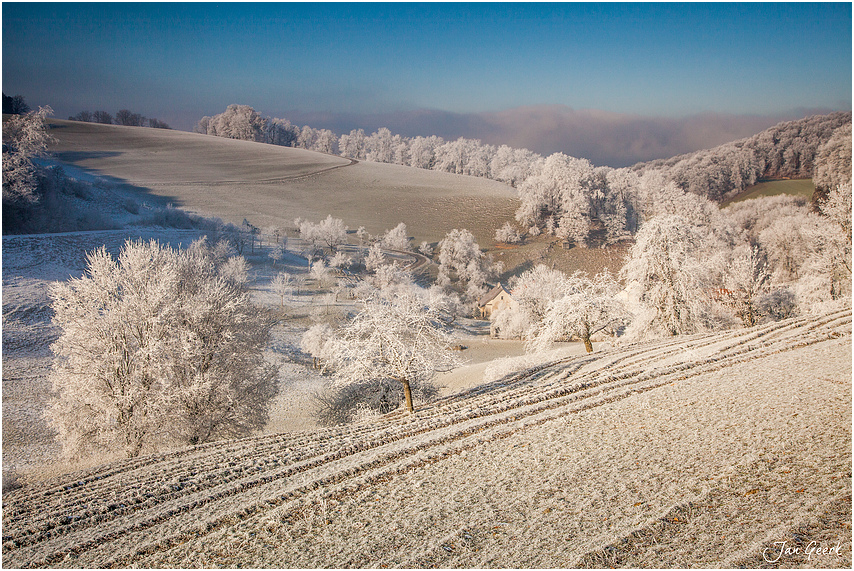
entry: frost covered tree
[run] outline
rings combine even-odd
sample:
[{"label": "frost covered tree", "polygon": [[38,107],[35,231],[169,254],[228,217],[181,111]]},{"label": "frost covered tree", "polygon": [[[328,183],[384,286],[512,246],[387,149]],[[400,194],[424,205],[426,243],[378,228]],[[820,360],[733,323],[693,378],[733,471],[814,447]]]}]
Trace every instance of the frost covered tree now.
[{"label": "frost covered tree", "polygon": [[705,268],[697,260],[696,255],[701,246],[703,234],[685,218],[677,215],[658,216],[643,224],[630,251],[630,258],[620,272],[626,284],[637,283],[642,291],[640,299],[641,311],[632,327],[638,335],[676,335],[692,333],[705,328],[705,310],[702,293]]},{"label": "frost covered tree", "polygon": [[318,260],[312,264],[310,269],[309,274],[319,288],[330,288],[334,283],[335,279],[333,273],[323,260]]},{"label": "frost covered tree", "polygon": [[577,272],[572,276],[568,276],[559,270],[550,268],[543,264],[539,264],[533,268],[523,273],[511,282],[511,287],[514,297],[519,303],[520,307],[526,308],[536,320],[541,320],[545,315],[546,310],[551,303],[577,290],[581,274]]},{"label": "frost covered tree", "polygon": [[808,239],[810,222],[810,216],[804,209],[789,215],[784,215],[771,222],[758,233],[760,244],[767,255],[769,266],[774,284],[786,284],[798,280],[801,276],[803,263],[808,257],[810,248]]},{"label": "frost covered tree", "polygon": [[336,335],[338,342],[334,344],[334,356],[332,360],[335,371],[336,384],[340,386],[368,381],[381,382],[388,379],[399,382],[403,387],[406,407],[409,412],[414,412],[411,384],[428,382],[437,372],[449,370],[460,364],[450,349],[450,339],[443,329],[441,315],[437,309],[425,301],[424,297],[411,291],[407,293],[402,292],[392,298],[377,296],[363,301],[359,313]]},{"label": "frost covered tree", "polygon": [[768,293],[771,276],[767,269],[767,265],[763,254],[758,246],[741,245],[734,250],[726,270],[724,284],[731,301],[734,305],[736,314],[746,328],[757,324],[761,316],[760,301],[764,294]]},{"label": "frost covered tree", "polygon": [[263,358],[262,351],[268,340],[273,321],[268,312],[252,305],[241,264],[220,257],[204,242],[196,242],[183,253],[159,244],[127,241],[116,260],[103,247],[89,254],[85,276],[57,284],[52,290],[54,319],[62,334],[51,347],[56,357],[50,377],[56,394],[45,416],[58,433],[65,453],[72,456],[113,451],[132,457],[165,445],[191,444],[248,434],[266,423],[269,403],[277,391],[276,372]]},{"label": "frost covered tree", "polygon": [[285,298],[290,295],[294,288],[293,281],[293,276],[287,272],[280,272],[275,276],[271,282],[271,287],[273,292],[280,297],[280,307],[284,307]]},{"label": "frost covered tree", "polygon": [[269,257],[273,260],[273,266],[275,267],[277,263],[281,261],[285,257],[286,250],[285,246],[282,244],[275,243],[268,253]]},{"label": "frost covered tree", "polygon": [[168,342],[170,373],[166,380],[177,405],[175,426],[179,428],[181,441],[192,444],[247,435],[266,424],[269,403],[277,392],[276,369],[266,362],[262,353],[276,319],[268,311],[252,303],[247,281],[246,261],[241,257],[218,258],[203,238],[183,251],[177,252],[178,282],[172,325]]},{"label": "frost covered tree", "polygon": [[545,350],[552,342],[577,338],[583,342],[588,353],[593,352],[591,337],[601,332],[615,334],[630,321],[629,315],[622,301],[616,297],[621,288],[617,281],[607,271],[596,275],[593,279],[577,275],[573,276],[572,291],[549,305],[542,320],[536,324],[526,344],[529,350]]},{"label": "frost covered tree", "polygon": [[385,233],[381,241],[383,247],[387,249],[396,250],[401,250],[405,251],[410,249],[410,239],[407,234],[407,229],[405,223],[401,222],[394,228]]},{"label": "frost covered tree", "polygon": [[295,223],[299,229],[301,237],[315,247],[321,249],[325,247],[334,253],[337,246],[345,243],[347,228],[341,219],[334,218],[329,214],[326,219],[316,224],[306,220],[296,219]]},{"label": "frost covered tree", "polygon": [[508,221],[496,231],[495,236],[496,241],[508,244],[519,244],[522,240],[521,233]]},{"label": "frost covered tree", "polygon": [[450,286],[454,275],[469,299],[477,299],[485,290],[484,284],[495,276],[495,269],[492,263],[481,250],[472,233],[465,229],[453,229],[439,243],[439,269],[437,283],[444,287]]},{"label": "frost covered tree", "polygon": [[556,301],[578,289],[581,273],[577,272],[571,277],[558,270],[539,263],[537,266],[510,280],[509,289],[516,304],[499,310],[491,316],[492,331],[505,338],[529,338],[533,330],[543,319],[549,306]]},{"label": "frost covered tree", "polygon": [[516,219],[524,226],[544,224],[556,235],[582,245],[586,243],[590,230],[592,201],[597,182],[593,166],[589,161],[567,156],[561,153],[555,153],[545,160],[541,172],[526,179],[519,187],[520,206],[516,214]]},{"label": "frost covered tree", "polygon": [[265,133],[267,129],[267,120],[261,117],[259,113],[249,106],[233,104],[228,106],[225,112],[211,117],[203,117],[196,126],[196,131],[205,134],[235,139],[261,142],[265,140]]},{"label": "frost covered tree", "polygon": [[27,205],[38,201],[36,169],[33,159],[43,154],[53,139],[47,132],[45,118],[53,113],[51,107],[40,107],[38,112],[10,116],[3,120],[3,150],[2,154],[3,180],[3,200],[4,206],[11,204]]},{"label": "frost covered tree", "polygon": [[368,272],[374,272],[379,268],[385,264],[385,256],[384,258],[382,247],[380,243],[376,243],[371,246],[365,259],[365,267]]},{"label": "frost covered tree", "polygon": [[326,363],[334,358],[334,344],[336,340],[334,335],[335,331],[328,323],[315,323],[301,336],[300,349],[312,356],[313,360],[312,368],[325,370]]}]

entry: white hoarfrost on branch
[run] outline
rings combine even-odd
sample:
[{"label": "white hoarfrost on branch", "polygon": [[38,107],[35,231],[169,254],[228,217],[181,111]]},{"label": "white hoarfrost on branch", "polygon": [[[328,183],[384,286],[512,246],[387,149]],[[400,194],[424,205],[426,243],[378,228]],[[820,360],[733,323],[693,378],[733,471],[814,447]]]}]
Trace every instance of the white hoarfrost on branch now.
[{"label": "white hoarfrost on branch", "polygon": [[38,200],[36,176],[36,167],[31,160],[44,153],[48,145],[53,139],[47,132],[45,118],[54,112],[50,107],[40,107],[39,111],[20,115],[13,115],[3,119],[3,150],[2,154],[3,180],[3,203],[14,202],[32,203]]},{"label": "white hoarfrost on branch", "polygon": [[456,277],[459,289],[464,292],[468,299],[474,300],[481,296],[486,290],[485,284],[496,276],[496,268],[491,261],[481,250],[472,233],[465,229],[454,229],[449,232],[439,244],[439,268],[437,283],[444,287],[450,287],[452,280],[452,275]]},{"label": "white hoarfrost on branch", "polygon": [[285,298],[291,294],[294,288],[293,276],[287,272],[280,272],[275,276],[271,282],[272,291],[278,296],[279,296],[281,301],[280,306],[284,307]]},{"label": "white hoarfrost on branch", "polygon": [[411,290],[389,298],[379,296],[363,301],[358,315],[336,335],[338,341],[333,344],[334,357],[332,361],[338,386],[368,381],[394,380],[402,384],[407,410],[414,412],[411,388],[412,383],[426,383],[438,372],[447,371],[459,365],[459,361],[450,348],[450,339],[443,329],[442,314],[421,295]]},{"label": "white hoarfrost on branch", "polygon": [[516,303],[498,310],[491,317],[493,335],[504,338],[529,338],[533,327],[542,321],[548,308],[552,303],[576,290],[576,286],[581,274],[577,272],[571,277],[556,269],[550,268],[542,264],[538,265],[510,281],[509,290]]},{"label": "white hoarfrost on branch", "polygon": [[391,250],[400,250],[405,251],[410,249],[410,238],[408,237],[405,223],[401,222],[393,229],[387,231],[384,235],[381,241],[382,247]]},{"label": "white hoarfrost on branch", "polygon": [[116,260],[103,248],[89,254],[86,275],[56,284],[52,291],[54,319],[63,332],[52,346],[56,358],[50,377],[56,394],[45,416],[58,432],[65,454],[75,456],[114,451],[133,458],[142,452],[176,444],[192,444],[250,434],[266,422],[269,402],[277,392],[276,371],[261,355],[274,322],[268,312],[251,304],[244,273],[235,270],[234,258],[219,259],[204,241],[198,241],[183,253],[157,243],[127,242]]},{"label": "white hoarfrost on branch", "polygon": [[677,215],[658,216],[643,224],[630,251],[630,258],[620,272],[625,283],[637,282],[642,292],[640,298],[640,311],[629,333],[638,337],[653,337],[661,335],[676,335],[692,333],[706,329],[707,312],[703,293],[706,269],[696,256],[701,246],[703,233],[683,217]]},{"label": "white hoarfrost on branch", "polygon": [[495,236],[496,241],[508,244],[517,244],[522,241],[522,237],[518,230],[508,221],[496,231]]},{"label": "white hoarfrost on branch", "polygon": [[722,294],[728,298],[726,301],[734,306],[735,313],[745,327],[750,327],[757,324],[762,316],[759,303],[763,295],[769,292],[769,286],[771,277],[759,246],[741,245],[734,250],[725,273],[724,280],[725,288]]},{"label": "white hoarfrost on branch", "polygon": [[347,228],[341,219],[334,218],[329,214],[326,219],[316,224],[310,222],[299,218],[294,221],[298,227],[302,239],[318,249],[328,248],[333,254],[336,250],[336,247],[346,242],[346,238]]},{"label": "white hoarfrost on branch", "polygon": [[572,283],[570,292],[549,305],[542,320],[536,323],[526,345],[529,351],[541,351],[549,348],[550,344],[556,341],[564,341],[576,338],[583,342],[588,353],[593,352],[592,337],[601,332],[616,335],[631,320],[622,300],[616,298],[621,288],[611,274],[606,271],[590,279],[577,273],[570,278]]}]

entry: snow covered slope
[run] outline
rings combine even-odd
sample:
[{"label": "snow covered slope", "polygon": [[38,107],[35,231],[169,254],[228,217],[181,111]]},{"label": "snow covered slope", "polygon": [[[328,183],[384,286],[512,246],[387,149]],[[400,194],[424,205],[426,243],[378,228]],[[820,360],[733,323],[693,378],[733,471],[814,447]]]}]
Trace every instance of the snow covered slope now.
[{"label": "snow covered slope", "polygon": [[[763,550],[778,541],[801,541],[801,556],[785,555],[784,565],[851,566],[851,309],[818,318],[799,318],[743,330],[679,338],[572,357],[446,397],[411,416],[395,412],[372,424],[227,441],[111,464],[9,492],[3,497],[3,566],[234,567],[567,567],[760,566]],[[841,543],[841,553],[803,554],[810,540],[827,549]]]},{"label": "snow covered slope", "polygon": [[364,225],[369,233],[378,234],[404,221],[417,246],[422,241],[437,241],[453,228],[469,228],[482,244],[490,243],[496,229],[513,216],[518,203],[515,189],[495,181],[395,165],[357,162],[324,153],[176,131],[54,120],[51,133],[58,141],[50,150],[58,160],[135,189],[143,199],[171,203],[186,210],[240,224],[244,218],[261,228],[271,225],[290,227],[297,216],[317,221],[330,214],[343,220],[353,230]]}]

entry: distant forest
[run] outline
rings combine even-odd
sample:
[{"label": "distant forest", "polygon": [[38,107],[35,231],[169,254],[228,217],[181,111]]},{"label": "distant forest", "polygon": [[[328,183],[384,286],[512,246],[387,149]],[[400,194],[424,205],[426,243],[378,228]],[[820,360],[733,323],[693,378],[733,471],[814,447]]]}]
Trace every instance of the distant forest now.
[{"label": "distant forest", "polygon": [[754,136],[705,150],[619,169],[595,166],[587,160],[557,153],[544,157],[529,150],[483,144],[480,140],[460,138],[449,142],[437,136],[402,137],[383,127],[367,136],[361,128],[339,136],[330,130],[296,126],[286,119],[264,117],[247,105],[229,105],[224,113],[200,119],[195,132],[217,136],[307,149],[359,160],[396,164],[492,179],[516,187],[521,203],[516,215],[517,222],[532,235],[544,231],[581,245],[612,243],[634,235],[643,220],[660,213],[663,195],[688,193],[716,202],[732,197],[763,178],[809,178],[824,173],[816,179],[817,193],[825,195],[837,181],[831,173],[847,170],[850,179],[850,158],[826,148],[830,140],[847,138],[850,149],[852,112],[840,112],[781,123]]}]

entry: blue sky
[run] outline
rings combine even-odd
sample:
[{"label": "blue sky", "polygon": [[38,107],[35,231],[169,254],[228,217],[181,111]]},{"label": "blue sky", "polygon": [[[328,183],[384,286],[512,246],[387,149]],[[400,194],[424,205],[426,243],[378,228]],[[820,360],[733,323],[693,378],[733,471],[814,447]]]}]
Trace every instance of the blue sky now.
[{"label": "blue sky", "polygon": [[222,112],[229,103],[250,104],[263,114],[340,130],[349,127],[375,128],[385,118],[411,129],[430,129],[429,117],[444,116],[444,124],[466,124],[470,118],[521,108],[545,108],[671,119],[700,115],[792,118],[810,111],[851,110],[852,72],[851,3],[720,3],[656,4],[647,3],[469,4],[238,3],[234,4],[25,3],[3,2],[3,92],[23,95],[31,105],[51,104],[60,118],[85,110],[127,108],[187,130],[202,116]]}]

